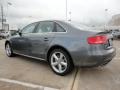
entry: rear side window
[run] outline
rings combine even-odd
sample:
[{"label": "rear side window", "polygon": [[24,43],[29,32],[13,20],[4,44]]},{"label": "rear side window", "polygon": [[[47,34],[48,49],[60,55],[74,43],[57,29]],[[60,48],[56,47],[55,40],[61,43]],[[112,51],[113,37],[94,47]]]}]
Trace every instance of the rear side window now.
[{"label": "rear side window", "polygon": [[54,22],[50,22],[44,21],[46,22],[40,22],[37,28],[36,32],[39,33],[52,32],[53,32],[54,28]]},{"label": "rear side window", "polygon": [[56,32],[66,32],[60,25],[56,24]]}]

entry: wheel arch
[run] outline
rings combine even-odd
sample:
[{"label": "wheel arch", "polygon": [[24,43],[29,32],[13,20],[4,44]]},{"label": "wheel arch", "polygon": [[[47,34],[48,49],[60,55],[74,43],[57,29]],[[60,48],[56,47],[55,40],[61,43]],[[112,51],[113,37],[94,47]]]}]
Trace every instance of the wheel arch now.
[{"label": "wheel arch", "polygon": [[12,48],[12,42],[10,40],[6,40],[5,43],[5,47],[8,42]]},{"label": "wheel arch", "polygon": [[72,57],[68,50],[62,46],[58,45],[55,45],[50,48],[49,49],[47,52],[47,54],[46,58],[49,63],[49,56],[51,52],[55,49],[61,49],[65,51],[69,56],[71,60],[71,61],[73,64],[74,65]]},{"label": "wheel arch", "polygon": [[6,40],[8,41],[5,41],[5,47],[7,43],[11,44],[10,41]]}]

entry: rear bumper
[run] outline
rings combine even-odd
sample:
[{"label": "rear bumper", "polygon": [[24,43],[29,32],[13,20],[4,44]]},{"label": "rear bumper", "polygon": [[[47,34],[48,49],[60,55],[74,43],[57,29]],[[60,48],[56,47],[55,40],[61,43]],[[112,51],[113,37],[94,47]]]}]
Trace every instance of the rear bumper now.
[{"label": "rear bumper", "polygon": [[105,52],[100,53],[102,52],[98,53],[93,53],[87,54],[81,58],[82,57],[78,57],[78,59],[74,61],[73,61],[75,66],[86,67],[93,67],[100,66],[106,64],[111,61],[116,54],[116,52],[115,48],[112,48],[112,49]]}]

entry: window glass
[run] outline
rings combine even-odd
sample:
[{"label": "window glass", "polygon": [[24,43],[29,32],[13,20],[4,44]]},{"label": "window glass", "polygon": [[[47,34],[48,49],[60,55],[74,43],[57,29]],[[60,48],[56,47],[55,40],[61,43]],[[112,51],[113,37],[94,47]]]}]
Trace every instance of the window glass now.
[{"label": "window glass", "polygon": [[53,32],[54,26],[54,22],[40,22],[40,24],[39,24],[36,32],[41,33],[49,32]]},{"label": "window glass", "polygon": [[33,33],[34,30],[37,23],[32,23],[34,24],[31,24],[22,29],[22,33],[26,34],[27,33]]},{"label": "window glass", "polygon": [[57,33],[58,32],[65,32],[65,31],[60,25],[56,24]]}]

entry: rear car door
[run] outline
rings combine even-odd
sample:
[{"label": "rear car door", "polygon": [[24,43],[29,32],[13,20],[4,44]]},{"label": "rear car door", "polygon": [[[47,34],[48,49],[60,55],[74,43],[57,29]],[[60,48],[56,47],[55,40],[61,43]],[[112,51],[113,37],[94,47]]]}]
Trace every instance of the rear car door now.
[{"label": "rear car door", "polygon": [[16,53],[20,54],[29,55],[30,54],[30,50],[31,46],[30,43],[31,45],[30,40],[31,39],[29,39],[32,35],[37,24],[38,23],[34,23],[30,24],[21,30],[21,35],[15,35],[13,39],[12,38],[13,42],[12,40],[13,44],[12,42],[13,48],[13,49],[15,52]]},{"label": "rear car door", "polygon": [[43,59],[45,59],[46,52],[48,47],[49,47],[50,42],[54,39],[54,33],[51,33],[54,31],[55,27],[54,22],[50,21],[43,21],[39,22],[39,23],[35,31],[34,35],[32,35],[31,42],[32,47],[31,50],[31,56],[37,57]]}]

